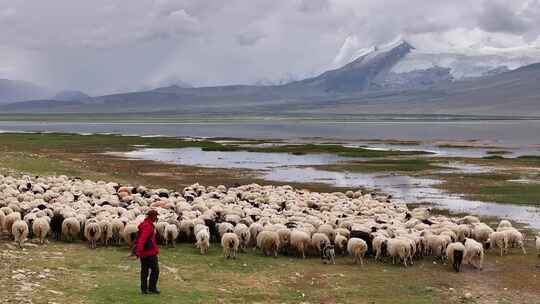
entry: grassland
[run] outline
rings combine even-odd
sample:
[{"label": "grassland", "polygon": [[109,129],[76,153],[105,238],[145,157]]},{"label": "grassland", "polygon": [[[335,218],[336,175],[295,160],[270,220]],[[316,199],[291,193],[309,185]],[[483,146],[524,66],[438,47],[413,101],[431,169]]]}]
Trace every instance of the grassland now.
[{"label": "grassland", "polygon": [[[389,263],[377,264],[370,259],[364,267],[354,265],[349,257],[338,257],[336,265],[323,265],[317,257],[305,260],[289,257],[267,258],[256,252],[240,253],[238,260],[225,260],[217,246],[213,246],[207,256],[203,256],[191,245],[183,244],[173,248],[163,248],[160,256],[161,268],[160,287],[163,293],[159,296],[140,296],[138,285],[138,261],[127,260],[128,249],[121,247],[101,247],[94,251],[81,244],[51,243],[42,247],[33,247],[20,251],[0,242],[1,264],[4,273],[13,274],[22,269],[26,271],[26,281],[11,279],[10,275],[0,277],[2,303],[21,303],[17,295],[23,286],[31,286],[24,294],[35,303],[229,303],[415,303],[535,303],[540,279],[535,268],[539,261],[534,254],[524,256],[513,250],[511,254],[502,258],[493,253],[488,254],[483,272],[465,266],[463,272],[458,274],[452,272],[450,267],[428,259],[415,262],[414,266],[407,268]],[[48,268],[47,279],[35,278],[42,273]],[[463,298],[466,293],[472,293],[472,299]]]}]

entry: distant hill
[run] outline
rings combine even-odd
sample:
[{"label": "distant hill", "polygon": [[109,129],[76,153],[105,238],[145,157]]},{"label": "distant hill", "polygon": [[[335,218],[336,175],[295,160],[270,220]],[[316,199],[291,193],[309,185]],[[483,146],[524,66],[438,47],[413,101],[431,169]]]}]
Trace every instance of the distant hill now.
[{"label": "distant hill", "polygon": [[29,82],[25,81],[4,79],[0,79],[0,104],[4,104],[33,99],[50,98],[53,93],[49,90]]},{"label": "distant hill", "polygon": [[[284,113],[330,113],[343,114],[378,113],[503,115],[540,115],[540,64],[527,65],[514,70],[498,65],[479,65],[467,71],[466,66],[473,58],[451,57],[445,53],[442,57],[462,62],[446,67],[437,65],[412,67],[414,60],[434,58],[416,51],[414,47],[406,41],[399,40],[393,43],[359,52],[357,58],[339,68],[322,73],[318,76],[281,85],[260,86],[250,85],[238,85],[194,88],[172,85],[151,90],[92,97],[80,92],[67,91],[50,98],[13,103],[0,106],[0,112],[65,113],[95,113],[164,112],[189,114]],[[483,59],[487,62],[495,57]]]},{"label": "distant hill", "polygon": [[65,90],[65,91],[58,92],[54,97],[52,97],[53,100],[64,101],[78,101],[87,100],[91,97],[90,96],[80,91],[69,90]]}]

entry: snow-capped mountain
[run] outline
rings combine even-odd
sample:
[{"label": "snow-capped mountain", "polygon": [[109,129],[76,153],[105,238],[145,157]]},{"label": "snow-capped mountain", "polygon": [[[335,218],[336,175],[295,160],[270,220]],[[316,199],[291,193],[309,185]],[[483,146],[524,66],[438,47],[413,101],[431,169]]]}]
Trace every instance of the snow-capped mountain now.
[{"label": "snow-capped mountain", "polygon": [[540,46],[536,45],[508,48],[501,48],[472,46],[468,48],[433,49],[429,50],[420,48],[404,40],[400,37],[389,43],[378,46],[354,49],[358,44],[354,37],[348,37],[334,59],[334,65],[352,62],[361,57],[368,58],[377,56],[404,43],[411,45],[412,49],[395,64],[389,72],[393,74],[404,74],[400,76],[391,75],[389,79],[383,79],[379,77],[379,81],[387,83],[392,79],[407,77],[411,75],[418,75],[422,70],[431,73],[435,70],[448,69],[451,80],[461,80],[486,76],[504,72],[535,63],[540,61]]}]

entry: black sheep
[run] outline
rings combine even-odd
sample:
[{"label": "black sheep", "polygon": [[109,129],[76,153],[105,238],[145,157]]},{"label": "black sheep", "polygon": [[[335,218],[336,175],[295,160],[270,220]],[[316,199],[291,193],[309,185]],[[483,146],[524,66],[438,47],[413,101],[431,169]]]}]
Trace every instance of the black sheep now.
[{"label": "black sheep", "polygon": [[61,240],[62,226],[64,220],[64,216],[60,214],[56,213],[55,213],[51,219],[50,223],[51,233],[52,237],[57,241]]}]

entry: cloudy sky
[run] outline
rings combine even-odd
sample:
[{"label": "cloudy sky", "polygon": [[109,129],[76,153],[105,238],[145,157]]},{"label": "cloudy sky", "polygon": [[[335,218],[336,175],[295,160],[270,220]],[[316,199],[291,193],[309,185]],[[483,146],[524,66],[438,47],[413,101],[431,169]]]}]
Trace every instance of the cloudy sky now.
[{"label": "cloudy sky", "polygon": [[0,78],[27,80],[56,89],[66,88],[82,90],[91,94],[100,94],[155,87],[183,81],[197,86],[244,83],[264,83],[290,80],[312,75],[342,63],[349,54],[367,46],[388,42],[401,35],[421,50],[442,51],[450,49],[457,52],[532,47],[540,45],[540,0],[265,0],[0,0]]}]

